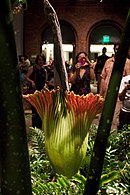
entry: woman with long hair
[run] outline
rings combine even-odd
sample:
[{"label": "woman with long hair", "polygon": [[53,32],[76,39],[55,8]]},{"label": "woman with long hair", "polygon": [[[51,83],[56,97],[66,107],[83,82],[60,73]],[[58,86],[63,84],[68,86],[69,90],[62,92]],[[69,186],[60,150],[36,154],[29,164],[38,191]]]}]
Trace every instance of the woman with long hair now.
[{"label": "woman with long hair", "polygon": [[73,70],[70,77],[71,89],[69,90],[74,91],[75,94],[83,95],[83,94],[85,95],[91,92],[90,83],[91,80],[94,80],[95,76],[92,63],[90,61],[88,58],[88,56],[86,52],[79,52],[76,57],[76,61],[74,65]]},{"label": "woman with long hair", "polygon": [[[35,90],[39,90],[40,91],[45,87],[47,79],[47,72],[45,68],[44,67],[45,62],[43,56],[41,55],[37,55],[36,59],[35,60],[35,65],[30,67],[27,73],[26,78],[26,79],[30,84],[31,89],[35,91]],[[42,122],[37,112],[33,106],[32,107],[32,127],[42,128]]]}]

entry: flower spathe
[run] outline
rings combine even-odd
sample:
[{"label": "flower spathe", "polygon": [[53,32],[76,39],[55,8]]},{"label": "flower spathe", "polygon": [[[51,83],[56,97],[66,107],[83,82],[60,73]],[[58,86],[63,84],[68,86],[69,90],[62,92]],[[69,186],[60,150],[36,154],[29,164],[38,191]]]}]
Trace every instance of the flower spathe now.
[{"label": "flower spathe", "polygon": [[45,135],[45,144],[46,150],[53,168],[57,173],[62,174],[70,178],[75,174],[76,174],[81,164],[82,160],[86,156],[88,138],[90,125],[91,125],[92,121],[96,115],[102,111],[104,100],[100,95],[94,95],[91,93],[85,96],[83,94],[82,96],[76,95],[72,92],[64,92],[59,89],[55,90],[49,91],[44,90],[40,91],[36,91],[34,94],[25,95],[24,98],[32,104],[36,109],[43,122],[43,127]]}]

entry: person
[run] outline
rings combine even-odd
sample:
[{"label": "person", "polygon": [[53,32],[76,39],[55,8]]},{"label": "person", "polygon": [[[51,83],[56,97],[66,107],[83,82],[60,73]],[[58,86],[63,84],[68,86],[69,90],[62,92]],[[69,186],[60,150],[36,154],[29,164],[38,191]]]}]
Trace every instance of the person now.
[{"label": "person", "polygon": [[100,88],[100,92],[99,90],[100,95],[104,97],[105,98],[107,91],[108,86],[112,71],[116,55],[119,45],[119,43],[115,43],[114,46],[114,55],[113,53],[112,57],[107,60],[106,61],[103,68],[100,76],[101,77]]},{"label": "person", "polygon": [[24,62],[22,66],[22,72],[26,74],[27,74],[27,72],[31,64],[29,59],[28,56],[25,55],[24,58]]},{"label": "person", "polygon": [[20,76],[20,80],[21,90],[23,94],[25,90],[26,92],[27,86],[27,82],[25,78],[26,75],[30,65],[31,65],[30,61],[27,56],[20,55],[19,58],[19,64]]},{"label": "person", "polygon": [[46,67],[47,72],[48,76],[48,81],[47,82],[48,88],[49,90],[53,90],[54,88],[54,62],[52,58],[50,58],[49,60],[50,64],[49,62],[48,65]]},{"label": "person", "polygon": [[70,62],[66,60],[65,63],[65,65],[68,77],[68,82],[70,86],[70,81],[71,71],[71,67]]},{"label": "person", "polygon": [[[104,65],[103,69],[101,73],[101,77],[100,90],[99,92],[101,96],[106,97],[108,87],[111,75],[116,56],[119,46],[119,42],[116,42],[114,45],[114,52],[113,56],[106,61]],[[121,102],[120,102],[119,98],[117,98],[117,102],[116,105],[113,119],[112,126],[111,128],[117,131],[117,129],[119,122],[119,115],[121,106]],[[130,61],[127,57],[126,60],[126,61],[123,73],[123,76],[125,76],[129,74],[130,74]]]},{"label": "person", "polygon": [[19,65],[21,72],[22,73],[25,75],[26,75],[29,68],[31,64],[30,61],[26,55],[24,56],[20,56],[19,61],[20,62]]},{"label": "person", "polygon": [[49,57],[49,61],[45,64],[50,67],[51,65],[52,67],[54,62],[52,57]]},{"label": "person", "polygon": [[[113,56],[106,61],[100,76],[101,76],[100,92],[100,96],[101,95],[105,98],[107,92],[108,86],[110,79],[113,68],[113,67],[115,60],[115,56],[116,58],[117,51],[119,47],[119,42],[118,42],[114,44],[114,52]],[[129,74],[130,74],[130,61],[127,57],[126,60],[126,61],[123,73],[123,76],[125,76]]]},{"label": "person", "polygon": [[21,85],[23,83],[25,78],[25,74],[23,72],[23,68],[22,68],[25,60],[24,57],[25,56],[20,55],[19,58],[19,65],[20,75],[20,79]]},{"label": "person", "polygon": [[119,91],[119,97],[120,101],[124,102],[123,103],[120,111],[119,118],[119,125],[118,129],[120,130],[122,129],[124,125],[130,125],[130,74],[126,76],[122,78],[122,79]]},{"label": "person", "polygon": [[[36,59],[35,60],[35,65],[30,67],[28,71],[26,76],[26,80],[30,83],[30,85],[33,90],[37,90],[41,91],[46,85],[47,77],[47,73],[44,67],[44,60],[42,55],[37,55]],[[32,105],[32,127],[42,128],[42,122],[35,108]]]},{"label": "person", "polygon": [[92,64],[89,60],[86,52],[79,52],[76,57],[76,61],[73,69],[70,75],[70,81],[71,85],[70,90],[74,92],[76,94],[83,95],[83,94],[85,95],[91,92],[90,83],[91,80],[94,80],[95,76]]},{"label": "person", "polygon": [[101,80],[101,77],[100,76],[103,68],[106,61],[106,60],[110,57],[106,55],[107,49],[106,47],[103,47],[102,51],[102,55],[98,56],[96,62],[94,71],[95,71],[96,78],[97,84],[97,93],[99,93],[100,84]]}]

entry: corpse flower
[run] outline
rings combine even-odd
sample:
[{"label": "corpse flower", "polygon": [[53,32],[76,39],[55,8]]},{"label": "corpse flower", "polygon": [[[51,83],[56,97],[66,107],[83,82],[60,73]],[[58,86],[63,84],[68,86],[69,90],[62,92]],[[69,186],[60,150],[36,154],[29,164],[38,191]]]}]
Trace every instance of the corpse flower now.
[{"label": "corpse flower", "polygon": [[82,161],[86,154],[87,148],[89,131],[92,121],[96,115],[102,111],[104,99],[98,94],[94,95],[91,93],[85,96],[76,95],[72,92],[66,92],[68,91],[63,92],[63,90],[58,89],[56,90],[48,91],[44,90],[40,91],[36,91],[34,94],[24,95],[24,98],[32,104],[36,109],[43,122],[43,128],[45,135],[45,144],[46,150],[54,171],[58,173],[66,176],[70,178],[75,174],[76,174],[80,166]]}]

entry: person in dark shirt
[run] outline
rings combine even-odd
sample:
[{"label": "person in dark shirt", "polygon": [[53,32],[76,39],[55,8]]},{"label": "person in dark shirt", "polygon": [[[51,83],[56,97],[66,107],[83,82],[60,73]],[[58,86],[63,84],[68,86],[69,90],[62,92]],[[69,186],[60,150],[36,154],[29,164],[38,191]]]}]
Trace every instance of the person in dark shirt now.
[{"label": "person in dark shirt", "polygon": [[97,62],[95,66],[95,72],[97,83],[97,93],[99,93],[100,84],[101,80],[101,77],[100,76],[105,63],[108,58],[109,58],[106,54],[107,50],[106,47],[103,47],[102,51],[102,55],[98,56],[97,58]]},{"label": "person in dark shirt", "polygon": [[81,95],[86,95],[91,92],[90,83],[91,80],[94,80],[95,76],[92,64],[91,63],[88,58],[88,54],[87,56],[86,52],[79,52],[76,57],[76,61],[74,65],[74,67],[70,76],[70,80],[71,86],[70,91],[72,91],[76,94]]},{"label": "person in dark shirt", "polygon": [[[42,55],[37,55],[35,62],[35,65],[30,67],[28,71],[26,76],[26,80],[30,83],[32,89],[40,91],[45,87],[47,79],[47,72],[45,68],[44,67],[44,63],[45,63]],[[37,112],[35,108],[32,105],[32,127],[42,128],[42,121]]]}]

